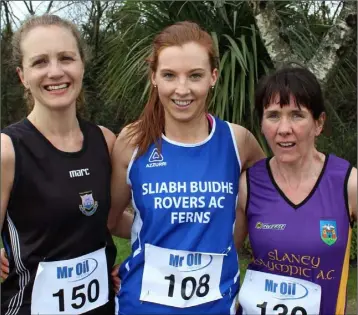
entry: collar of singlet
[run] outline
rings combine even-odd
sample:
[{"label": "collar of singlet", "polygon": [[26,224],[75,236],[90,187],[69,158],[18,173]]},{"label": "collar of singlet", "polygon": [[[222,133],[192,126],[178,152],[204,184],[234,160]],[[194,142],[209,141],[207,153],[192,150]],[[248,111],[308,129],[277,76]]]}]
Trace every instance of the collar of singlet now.
[{"label": "collar of singlet", "polygon": [[83,119],[79,116],[77,116],[77,119],[79,123],[79,126],[82,132],[83,136],[83,141],[82,148],[78,151],[74,152],[70,152],[62,151],[58,149],[42,134],[30,120],[26,117],[23,120],[25,125],[32,129],[46,144],[51,150],[56,152],[59,154],[69,157],[77,157],[81,155],[86,151],[88,144],[87,127]]},{"label": "collar of singlet", "polygon": [[[212,130],[213,122],[213,117],[212,119],[211,115],[207,114],[206,116],[208,121],[208,134],[209,136]],[[163,135],[167,135],[165,133],[165,130],[163,130]]]}]

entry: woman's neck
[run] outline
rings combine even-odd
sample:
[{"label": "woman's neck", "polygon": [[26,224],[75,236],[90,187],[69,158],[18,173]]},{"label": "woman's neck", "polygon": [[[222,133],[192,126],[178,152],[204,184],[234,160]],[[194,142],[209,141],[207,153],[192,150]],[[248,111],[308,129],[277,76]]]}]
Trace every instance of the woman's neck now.
[{"label": "woman's neck", "polygon": [[208,131],[210,127],[208,118],[206,113],[202,113],[190,121],[179,121],[174,119],[166,114],[165,117],[165,136],[171,140],[183,143],[198,143],[204,140],[208,137]]},{"label": "woman's neck", "polygon": [[75,133],[79,131],[79,124],[76,115],[76,110],[74,106],[72,106],[64,110],[54,110],[44,107],[40,105],[36,106],[36,104],[34,108],[31,112],[27,117],[34,126],[46,137],[66,137],[70,136]]},{"label": "woman's neck", "polygon": [[282,162],[276,157],[272,158],[270,162],[270,166],[275,178],[280,181],[288,185],[292,188],[299,187],[299,185],[307,180],[317,179],[322,170],[324,163],[325,159],[325,155],[314,149],[313,150],[293,163],[288,163]]}]

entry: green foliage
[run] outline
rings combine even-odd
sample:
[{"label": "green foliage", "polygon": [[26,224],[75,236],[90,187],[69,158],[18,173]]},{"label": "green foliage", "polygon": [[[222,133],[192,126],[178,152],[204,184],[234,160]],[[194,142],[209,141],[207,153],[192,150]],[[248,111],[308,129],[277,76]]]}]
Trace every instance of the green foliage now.
[{"label": "green foliage", "polygon": [[[107,38],[103,56],[105,60],[100,77],[102,95],[108,104],[115,103],[119,106],[115,117],[120,117],[126,122],[135,120],[142,110],[148,95],[149,84],[146,59],[151,52],[151,44],[153,37],[165,27],[178,21],[189,20],[196,22],[212,35],[219,57],[219,78],[208,109],[220,118],[243,125],[251,130],[268,153],[267,147],[259,128],[253,109],[254,92],[257,80],[273,66],[259,35],[249,3],[245,1],[146,1],[140,2],[126,1],[117,15],[118,32]],[[332,24],[335,17],[328,17],[326,5],[318,7],[311,2],[275,1],[275,7],[281,27],[280,36],[289,43],[293,53],[301,58],[300,62],[306,62],[314,55],[323,37]],[[347,91],[352,91],[356,98],[356,82],[350,79],[356,74],[355,58],[356,53],[354,52],[344,59],[329,82],[329,91],[341,95],[347,95]],[[327,107],[338,124],[343,124],[334,101],[328,102]],[[355,109],[355,105],[350,103],[350,107]]]},{"label": "green foliage", "polygon": [[126,239],[119,238],[114,236],[112,236],[114,243],[117,249],[117,254],[115,262],[115,264],[121,264],[130,254],[131,250],[130,245],[130,241]]},{"label": "green foliage", "polygon": [[128,1],[121,10],[119,23],[123,26],[122,21],[130,16],[136,20],[107,40],[104,57],[106,61],[101,74],[101,86],[103,98],[109,103],[119,103],[117,117],[122,117],[127,122],[135,120],[142,110],[148,95],[149,87],[147,58],[151,52],[151,44],[155,34],[159,33],[163,28],[178,21],[188,20],[196,22],[203,27],[212,35],[220,61],[219,71],[220,75],[212,96],[209,106],[209,110],[220,118],[246,126],[252,130],[264,147],[262,136],[255,123],[253,110],[255,85],[259,77],[267,71],[270,60],[260,39],[249,5],[246,1],[186,1],[182,2],[174,1],[156,1],[134,2]]},{"label": "green foliage", "polygon": [[243,244],[242,250],[244,254],[251,256],[252,255],[252,251],[250,241],[248,236],[247,236]]},{"label": "green foliage", "polygon": [[349,161],[352,165],[357,166],[357,154],[356,150],[357,140],[357,127],[356,123],[346,123],[345,126],[338,124],[334,118],[331,118],[331,122],[328,123],[327,130],[324,134],[319,137],[317,141],[317,149],[322,152],[327,153],[332,153]]},{"label": "green foliage", "polygon": [[21,85],[21,83],[16,73],[15,66],[11,62],[11,53],[10,44],[12,36],[12,30],[7,28],[2,31],[1,36],[1,129],[8,125],[23,118],[26,114],[27,110],[25,102],[23,96],[24,91]]},{"label": "green foliage", "polygon": [[357,262],[357,223],[355,223],[352,232],[352,236],[350,252],[350,259],[356,262]]}]

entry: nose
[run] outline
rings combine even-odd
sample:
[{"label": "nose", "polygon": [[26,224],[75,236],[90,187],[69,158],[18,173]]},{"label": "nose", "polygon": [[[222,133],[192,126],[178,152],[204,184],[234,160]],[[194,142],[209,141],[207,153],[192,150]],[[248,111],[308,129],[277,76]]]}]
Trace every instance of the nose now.
[{"label": "nose", "polygon": [[183,79],[179,80],[176,86],[175,93],[179,95],[186,95],[190,93],[190,88],[189,88],[187,80]]},{"label": "nose", "polygon": [[282,117],[280,120],[278,128],[278,134],[283,135],[287,135],[291,133],[292,131],[291,121],[285,117]]},{"label": "nose", "polygon": [[62,65],[57,62],[58,61],[54,61],[49,63],[48,73],[48,77],[54,79],[62,77],[64,74],[64,72],[61,66]]}]

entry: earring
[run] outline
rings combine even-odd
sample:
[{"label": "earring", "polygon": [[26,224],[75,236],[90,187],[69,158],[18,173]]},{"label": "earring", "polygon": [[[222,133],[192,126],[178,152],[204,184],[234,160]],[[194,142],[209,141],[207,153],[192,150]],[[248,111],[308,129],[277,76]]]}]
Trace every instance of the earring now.
[{"label": "earring", "polygon": [[212,91],[215,87],[215,85],[212,85],[211,87]]},{"label": "earring", "polygon": [[157,89],[157,85],[153,85],[155,89],[156,87]]}]

